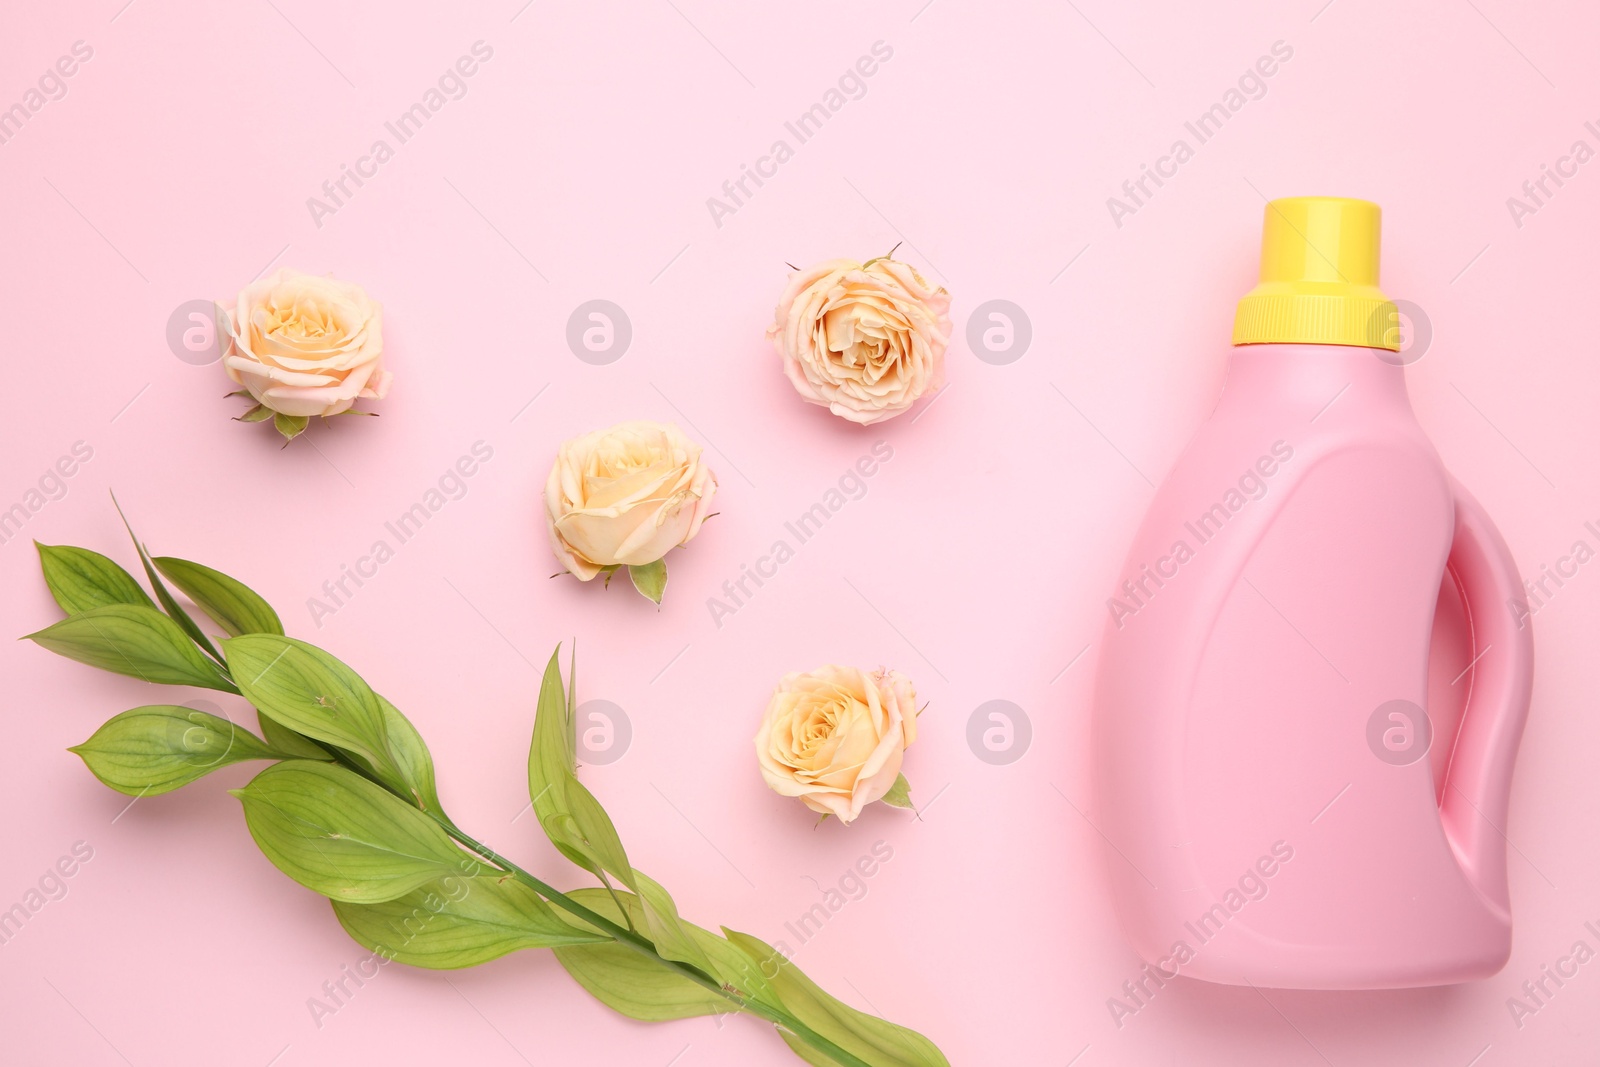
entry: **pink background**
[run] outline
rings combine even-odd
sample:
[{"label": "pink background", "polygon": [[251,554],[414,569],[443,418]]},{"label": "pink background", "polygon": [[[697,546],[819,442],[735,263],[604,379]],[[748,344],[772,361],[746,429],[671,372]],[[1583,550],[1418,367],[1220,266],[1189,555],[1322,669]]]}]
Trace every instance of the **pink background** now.
[{"label": "pink background", "polygon": [[[1084,754],[1103,605],[1145,502],[1221,389],[1235,299],[1252,284],[1263,197],[1317,193],[1369,197],[1385,207],[1385,288],[1425,309],[1436,334],[1408,378],[1417,413],[1451,467],[1495,515],[1526,574],[1558,559],[1600,514],[1593,317],[1600,164],[1591,162],[1518,227],[1505,201],[1592,131],[1597,15],[1579,4],[1304,2],[1145,6],[902,0],[778,8],[709,0],[649,0],[625,8],[517,0],[422,11],[277,0],[226,5],[106,0],[17,8],[0,37],[0,108],[14,103],[78,39],[94,54],[0,151],[0,334],[6,359],[0,509],[17,502],[80,439],[94,455],[0,552],[5,634],[21,635],[56,619],[28,540],[85,545],[133,562],[105,491],[112,486],[150,546],[236,572],[277,604],[290,629],[350,661],[423,728],[456,821],[561,884],[581,884],[520,814],[536,669],[557,642],[579,639],[581,695],[625,708],[634,736],[621,760],[584,770],[641,867],[672,889],[688,917],[777,939],[878,840],[894,857],[796,958],[845,1000],[926,1032],[959,1064],[1525,1064],[1593,1060],[1600,962],[1591,962],[1519,1030],[1505,1002],[1600,920],[1593,692],[1600,563],[1584,568],[1537,617],[1538,679],[1508,827],[1517,943],[1501,975],[1471,986],[1390,993],[1257,992],[1180,980],[1118,1029],[1105,1004],[1136,971],[1101,879]],[[281,877],[255,849],[227,789],[250,776],[242,766],[129,808],[64,751],[122,708],[188,695],[107,676],[17,642],[0,643],[9,688],[0,761],[0,909],[17,902],[79,840],[95,854],[0,952],[0,1029],[8,1063],[291,1065],[452,1055],[478,1063],[792,1063],[776,1038],[750,1020],[633,1024],[600,1007],[539,952],[448,975],[388,968],[318,1027],[306,1002],[364,953],[338,929],[325,902]],[[221,369],[175,359],[165,325],[183,301],[227,296],[279,263],[359,281],[384,303],[393,392],[377,419],[343,419],[282,450],[269,428],[235,424]],[[881,253],[899,251],[955,295],[948,396],[877,429],[857,429],[797,400],[761,335],[790,263]],[[536,493],[561,438],[627,418],[673,419],[705,444],[721,478],[720,517],[673,557],[666,608],[552,574]],[[852,826],[822,825],[759,782],[749,740],[775,678],[828,661],[899,667],[930,705],[906,766],[924,817],[878,808]],[[821,532],[719,628],[705,604],[881,438],[895,455]],[[1105,203],[1281,39],[1294,56],[1144,207],[1114,226]],[[305,606],[480,439],[494,459],[320,629]],[[304,201],[353,163],[479,39],[494,56],[338,213],[315,224]],[[1032,347],[1007,366],[979,361],[965,339],[968,315],[991,298],[1014,301],[1032,321]],[[596,297],[625,308],[634,339],[612,365],[581,363],[564,341],[568,315]],[[980,762],[965,741],[974,708],[1011,700],[1032,720],[1032,746],[1009,766]],[[784,130],[879,40],[894,53],[808,144]],[[796,153],[719,228],[705,202],[781,137]]]}]

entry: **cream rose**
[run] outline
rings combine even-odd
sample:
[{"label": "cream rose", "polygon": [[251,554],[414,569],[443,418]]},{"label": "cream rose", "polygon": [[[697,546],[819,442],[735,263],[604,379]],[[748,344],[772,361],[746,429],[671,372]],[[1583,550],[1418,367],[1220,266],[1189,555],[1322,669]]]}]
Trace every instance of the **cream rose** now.
[{"label": "cream rose", "polygon": [[701,447],[688,439],[675,425],[636,420],[576,437],[562,444],[546,483],[545,500],[548,532],[554,553],[564,569],[585,582],[623,565],[633,569],[660,561],[668,551],[693,539],[705,520],[718,482],[703,460]]},{"label": "cream rose", "polygon": [[799,797],[811,810],[837,816],[844,824],[853,821],[866,805],[887,795],[901,774],[904,750],[917,738],[916,694],[908,678],[887,668],[870,673],[855,668],[829,665],[808,673],[785,675],[771,698],[755,740],[761,773],[768,786],[781,795]]},{"label": "cream rose", "polygon": [[861,424],[872,424],[905,412],[923,395],[942,386],[944,379],[944,355],[952,327],[948,315],[950,299],[945,289],[931,287],[911,266],[883,257],[863,264],[852,260],[832,260],[792,273],[767,334],[781,356],[790,381],[805,400],[828,407],[833,414]]},{"label": "cream rose", "polygon": [[243,289],[238,295],[223,365],[231,378],[238,383],[264,408],[289,417],[330,416],[348,411],[357,398],[382,398],[388,391],[392,375],[382,368],[382,311],[359,284],[306,274],[285,268]]}]

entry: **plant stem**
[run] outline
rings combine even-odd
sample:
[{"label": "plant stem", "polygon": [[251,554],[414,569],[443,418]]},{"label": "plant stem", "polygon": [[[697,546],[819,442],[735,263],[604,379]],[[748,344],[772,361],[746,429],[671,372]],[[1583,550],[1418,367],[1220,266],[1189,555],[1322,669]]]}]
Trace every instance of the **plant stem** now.
[{"label": "plant stem", "polygon": [[518,878],[553,905],[614,938],[619,943],[657,964],[730,1001],[737,1010],[749,1012],[791,1032],[844,1067],[873,1067],[865,1061],[840,1047],[785,1011],[773,1008],[735,992],[704,971],[690,964],[665,958],[649,940],[609,920],[567,896],[444,820],[436,818],[449,836],[482,858]]},{"label": "plant stem", "polygon": [[[658,965],[728,1000],[736,1011],[748,1012],[794,1034],[844,1067],[873,1067],[865,1061],[837,1045],[787,1012],[746,997],[694,965],[662,956],[654,943],[636,932],[626,909],[608,882],[604,884],[629,926],[621,926],[579,903],[464,832],[443,811],[424,811],[454,840],[484,860],[519,879],[551,904],[611,937],[618,943]],[[336,762],[357,775],[376,784],[410,804],[416,801],[370,774],[338,747],[325,745]]]}]

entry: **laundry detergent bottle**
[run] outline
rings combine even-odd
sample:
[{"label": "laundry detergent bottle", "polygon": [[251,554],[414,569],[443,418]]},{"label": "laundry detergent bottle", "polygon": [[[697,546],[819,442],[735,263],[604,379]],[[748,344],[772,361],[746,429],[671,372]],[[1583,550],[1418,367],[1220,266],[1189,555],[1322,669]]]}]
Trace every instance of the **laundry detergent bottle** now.
[{"label": "laundry detergent bottle", "polygon": [[1446,470],[1415,418],[1406,393],[1397,309],[1378,288],[1380,208],[1361,200],[1309,197],[1273,201],[1266,207],[1258,286],[1239,302],[1227,383],[1216,407],[1156,494],[1109,601],[1092,722],[1094,805],[1088,816],[1103,839],[1114,904],[1131,943],[1146,963],[1136,982],[1147,995],[1178,974],[1220,983],[1306,989],[1360,989],[1444,984],[1491,976],[1509,958],[1511,925],[1505,832],[1512,766],[1530,701],[1533,651],[1523,588],[1508,548],[1482,508]]}]

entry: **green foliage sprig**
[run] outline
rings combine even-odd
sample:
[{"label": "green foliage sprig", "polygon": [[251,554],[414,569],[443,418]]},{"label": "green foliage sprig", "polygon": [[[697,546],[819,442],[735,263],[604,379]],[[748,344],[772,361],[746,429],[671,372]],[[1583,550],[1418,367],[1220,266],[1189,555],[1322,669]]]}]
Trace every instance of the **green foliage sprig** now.
[{"label": "green foliage sprig", "polygon": [[[560,892],[460,829],[441,808],[428,747],[407,718],[343,662],[314,645],[285,636],[277,612],[246,585],[213,568],[171,557],[153,557],[133,538],[155,600],[120,566],[102,554],[71,546],[37,546],[46,583],[66,618],[27,637],[62,656],[145,681],[198,686],[241,695],[256,708],[261,737],[215,715],[177,705],[139,706],[112,718],[74,751],[103,784],[133,797],[167,793],[232,762],[271,761],[238,791],[249,832],[268,859],[292,880],[330,899],[336,918],[356,943],[391,960],[425,968],[452,969],[475,965],[523,948],[550,948],[567,972],[597,999],[626,1016],[645,1022],[741,1012],[768,1021],[799,1058],[818,1067],[949,1067],[944,1055],[924,1036],[850,1007],[824,992],[779,952],[758,938],[723,927],[720,935],[684,920],[666,889],[632,866],[611,819],[576,775],[573,669],[564,683],[556,649],[542,677],[527,768],[532,807],[547,837],[564,857],[599,880],[599,887]],[[213,642],[172,594],[163,576],[228,635]]]}]

